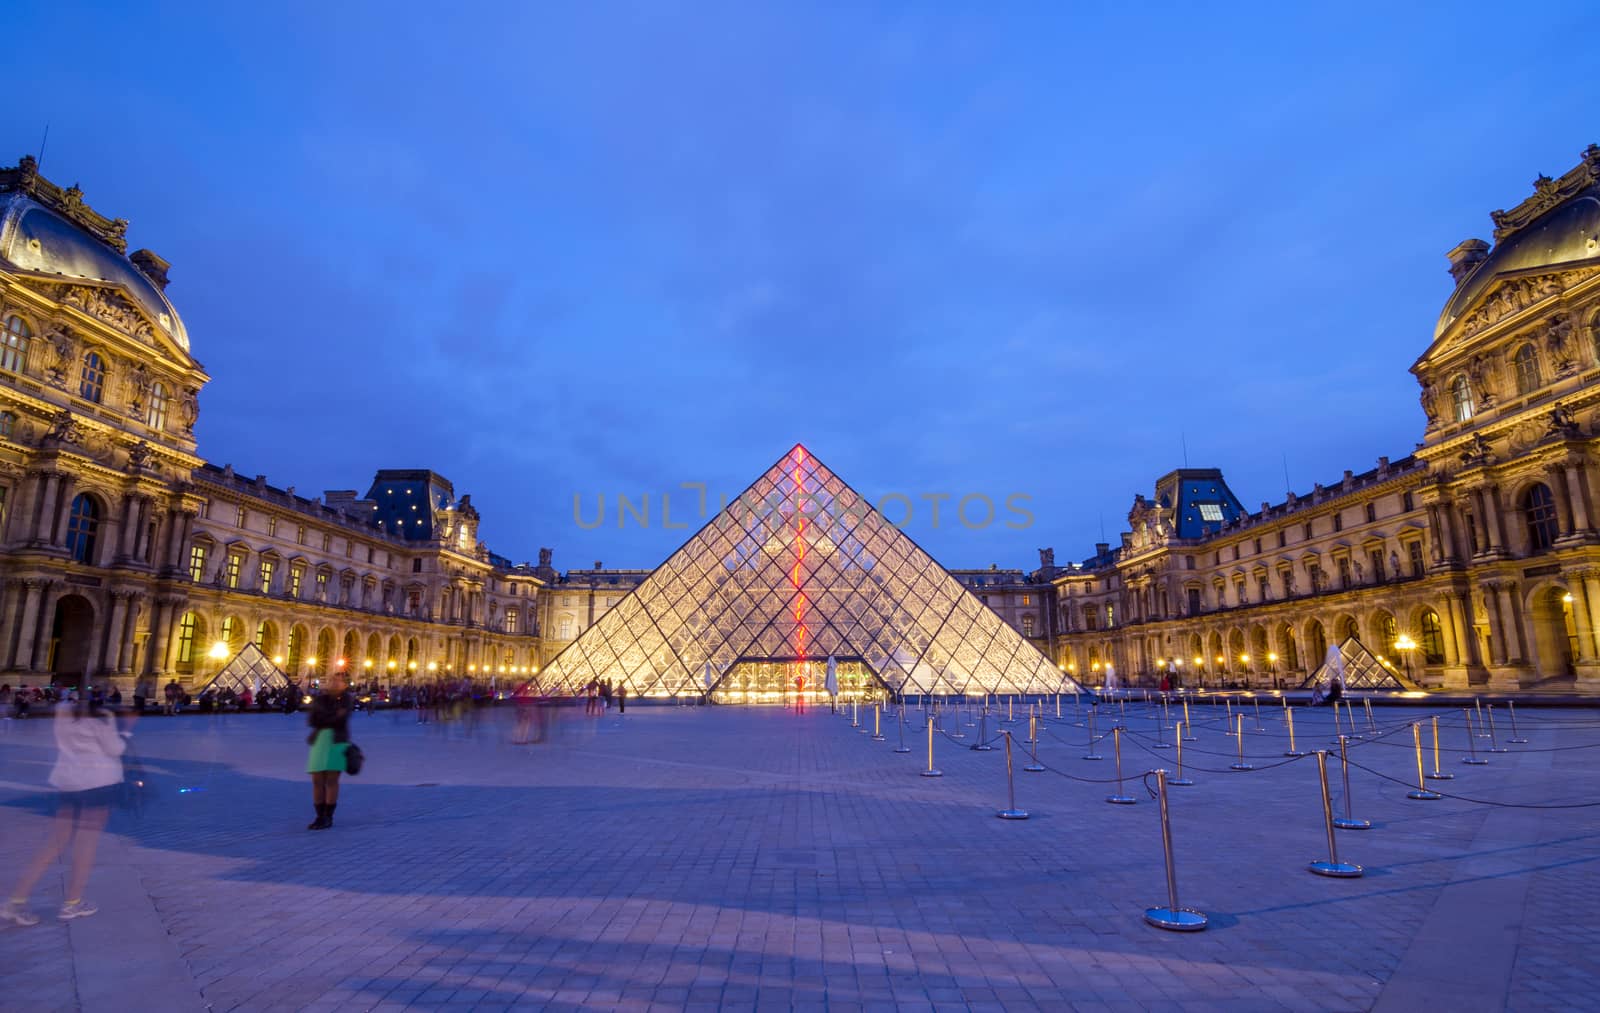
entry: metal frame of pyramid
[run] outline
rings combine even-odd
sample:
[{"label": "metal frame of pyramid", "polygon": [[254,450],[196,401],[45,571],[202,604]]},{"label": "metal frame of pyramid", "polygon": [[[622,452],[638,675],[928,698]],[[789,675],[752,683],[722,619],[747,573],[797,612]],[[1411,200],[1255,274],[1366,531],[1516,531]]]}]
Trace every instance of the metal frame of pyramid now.
[{"label": "metal frame of pyramid", "polygon": [[[1345,664],[1345,688],[1350,689],[1373,690],[1393,690],[1397,691],[1416,688],[1405,681],[1404,677],[1384,664],[1354,636],[1345,639],[1338,647]],[[1315,669],[1303,683],[1301,688],[1311,688],[1320,684],[1326,677],[1327,661]]]},{"label": "metal frame of pyramid", "polygon": [[[740,660],[858,658],[891,690],[915,695],[1087,692],[798,443],[545,667],[544,682],[557,691],[577,691],[594,679],[611,679],[636,696],[708,695]],[[702,679],[708,663],[714,675],[711,688]]]},{"label": "metal frame of pyramid", "polygon": [[247,644],[199,691],[233,689],[237,694],[248,688],[255,694],[265,687],[285,688],[289,684],[287,676],[252,642]]}]

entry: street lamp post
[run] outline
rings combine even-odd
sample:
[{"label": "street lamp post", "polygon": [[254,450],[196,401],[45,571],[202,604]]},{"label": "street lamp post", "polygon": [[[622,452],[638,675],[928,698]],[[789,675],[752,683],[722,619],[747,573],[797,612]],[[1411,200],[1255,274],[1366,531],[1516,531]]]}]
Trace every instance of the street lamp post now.
[{"label": "street lamp post", "polygon": [[1411,654],[1417,647],[1416,642],[1407,634],[1402,633],[1396,640],[1394,644],[1395,649],[1401,652],[1405,662],[1407,681],[1414,681],[1412,677]]}]

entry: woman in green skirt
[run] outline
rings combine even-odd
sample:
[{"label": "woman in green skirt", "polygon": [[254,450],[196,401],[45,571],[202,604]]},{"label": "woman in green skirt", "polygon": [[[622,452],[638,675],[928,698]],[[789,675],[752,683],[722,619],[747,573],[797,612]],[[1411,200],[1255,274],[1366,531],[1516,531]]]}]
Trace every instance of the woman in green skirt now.
[{"label": "woman in green skirt", "polygon": [[348,724],[353,705],[346,673],[341,668],[335,670],[327,684],[311,704],[307,722],[313,730],[308,739],[311,745],[306,768],[312,779],[316,819],[307,827],[311,830],[330,829],[338,798],[340,774],[346,771],[346,753],[349,743]]}]

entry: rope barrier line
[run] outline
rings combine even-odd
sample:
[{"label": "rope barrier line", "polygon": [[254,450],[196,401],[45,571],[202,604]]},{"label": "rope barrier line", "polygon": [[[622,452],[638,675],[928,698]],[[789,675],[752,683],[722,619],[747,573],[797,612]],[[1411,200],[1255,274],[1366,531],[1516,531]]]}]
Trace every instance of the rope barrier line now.
[{"label": "rope barrier line", "polygon": [[[1600,801],[1576,803],[1553,803],[1549,804],[1515,803],[1478,799],[1434,790],[1443,797],[1475,804],[1507,808],[1534,809],[1576,809],[1600,807]],[[1349,766],[1362,770],[1379,778],[1409,787],[1410,783],[1353,761],[1349,761]]]}]

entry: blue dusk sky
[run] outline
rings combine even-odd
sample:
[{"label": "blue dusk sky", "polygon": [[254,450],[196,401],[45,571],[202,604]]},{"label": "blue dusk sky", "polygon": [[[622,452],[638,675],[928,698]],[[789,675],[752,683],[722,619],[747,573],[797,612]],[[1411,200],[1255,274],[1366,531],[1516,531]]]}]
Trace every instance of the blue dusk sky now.
[{"label": "blue dusk sky", "polygon": [[[732,496],[798,440],[866,495],[905,494],[916,508],[907,530],[947,566],[1035,566],[1037,546],[1077,560],[1124,529],[1132,496],[1183,463],[1219,467],[1249,508],[1299,490],[1410,452],[1424,428],[1410,365],[1425,349],[1451,285],[1444,253],[1465,237],[1490,237],[1489,211],[1521,201],[1537,173],[1560,174],[1600,135],[1593,51],[1600,11],[1593,3],[1333,5],[435,4],[49,4],[9,6],[0,158],[35,152],[49,123],[42,171],[109,215],[131,218],[130,240],[172,261],[172,295],[209,373],[198,433],[205,457],[304,493],[367,487],[377,467],[434,468],[479,505],[490,547],[520,561],[551,545],[557,566],[654,566],[687,535],[661,526],[660,495],[676,490],[672,520],[695,522],[686,481]],[[956,498],[1026,496],[1031,527],[964,527],[950,514]],[[616,495],[652,496],[651,527],[616,526]],[[575,494],[590,522],[604,493],[607,523],[590,531],[574,523]],[[936,529],[926,495],[949,493]]]}]

